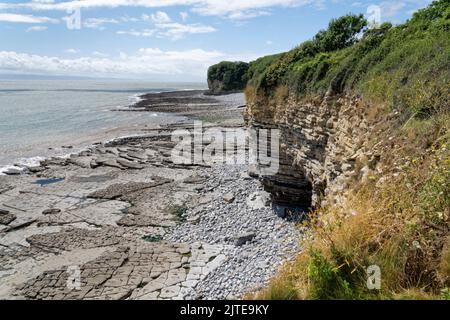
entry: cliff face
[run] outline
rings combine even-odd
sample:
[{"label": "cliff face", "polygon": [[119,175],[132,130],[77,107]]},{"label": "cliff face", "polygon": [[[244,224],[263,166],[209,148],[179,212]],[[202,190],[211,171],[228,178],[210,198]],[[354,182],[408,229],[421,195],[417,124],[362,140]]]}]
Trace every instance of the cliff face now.
[{"label": "cliff face", "polygon": [[352,179],[366,179],[370,168],[361,164],[369,163],[373,170],[379,156],[366,150],[372,127],[367,120],[367,109],[357,96],[332,96],[328,95],[315,101],[303,102],[288,97],[280,103],[270,105],[262,102],[248,102],[246,113],[248,125],[255,128],[275,128],[280,129],[280,167],[278,175],[263,177],[263,182],[267,190],[271,192],[275,202],[283,203],[293,206],[315,207],[323,204],[340,202],[348,189],[348,181]]}]

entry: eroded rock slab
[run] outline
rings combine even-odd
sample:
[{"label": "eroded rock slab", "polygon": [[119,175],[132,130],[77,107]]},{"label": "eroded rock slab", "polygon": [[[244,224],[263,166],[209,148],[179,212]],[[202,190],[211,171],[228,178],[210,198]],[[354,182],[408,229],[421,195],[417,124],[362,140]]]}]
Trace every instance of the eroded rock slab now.
[{"label": "eroded rock slab", "polygon": [[29,299],[183,299],[188,293],[192,291],[196,284],[224,261],[226,257],[221,254],[223,247],[197,244],[151,243],[141,243],[134,246],[119,247],[112,252],[107,252],[96,259],[82,265],[74,265],[59,269],[46,271],[22,285],[17,294]]}]

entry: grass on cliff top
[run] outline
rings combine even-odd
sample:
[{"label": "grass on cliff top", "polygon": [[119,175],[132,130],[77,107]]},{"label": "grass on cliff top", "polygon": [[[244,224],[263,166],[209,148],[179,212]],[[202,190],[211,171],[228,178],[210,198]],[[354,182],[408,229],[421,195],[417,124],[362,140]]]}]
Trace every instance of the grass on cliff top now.
[{"label": "grass on cliff top", "polygon": [[[331,22],[328,30],[319,32],[314,39],[304,42],[296,48],[284,54],[259,59],[253,62],[251,69],[258,70],[250,75],[249,86],[253,87],[252,94],[247,97],[250,101],[255,97],[265,96],[270,101],[274,99],[277,87],[286,87],[287,95],[299,98],[324,94],[328,91],[334,93],[350,92],[362,95],[368,101],[382,103],[388,108],[403,108],[418,116],[426,116],[435,111],[434,108],[450,109],[448,90],[450,83],[450,0],[434,1],[430,6],[415,13],[409,22],[393,27],[390,23],[385,23],[374,29],[364,28],[364,23],[360,22],[359,34],[355,34],[358,28],[353,30],[354,34],[349,33],[348,28],[333,25],[338,19]],[[350,40],[339,45],[324,47],[321,34],[332,31],[333,35],[346,31]],[[357,20],[357,16],[350,15],[341,18],[353,17]],[[353,27],[358,20],[347,25]],[[355,40],[355,36],[361,36],[360,41]]]}]

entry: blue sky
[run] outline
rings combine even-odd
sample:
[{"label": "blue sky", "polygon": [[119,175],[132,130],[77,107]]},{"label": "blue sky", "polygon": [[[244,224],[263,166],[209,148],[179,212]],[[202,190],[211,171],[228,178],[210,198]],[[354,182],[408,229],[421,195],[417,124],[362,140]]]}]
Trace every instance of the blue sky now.
[{"label": "blue sky", "polygon": [[138,0],[0,0],[0,74],[34,74],[142,79],[158,81],[205,81],[207,66],[223,60],[240,60],[249,61],[264,55],[285,51],[312,37],[319,30],[326,27],[330,19],[349,13],[363,13],[370,19],[400,23],[409,18],[412,12],[429,4],[431,0],[368,1],[362,0]]}]

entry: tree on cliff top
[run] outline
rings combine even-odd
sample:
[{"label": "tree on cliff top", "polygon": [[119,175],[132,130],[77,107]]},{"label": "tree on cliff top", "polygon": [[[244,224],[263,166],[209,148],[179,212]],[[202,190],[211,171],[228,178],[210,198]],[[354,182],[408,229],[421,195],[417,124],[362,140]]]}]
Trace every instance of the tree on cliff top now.
[{"label": "tree on cliff top", "polygon": [[314,38],[314,42],[319,52],[329,52],[342,49],[353,44],[357,41],[357,36],[367,25],[367,21],[362,14],[358,15],[349,14],[339,18],[331,20],[329,24],[328,29],[319,31]]},{"label": "tree on cliff top", "polygon": [[242,90],[244,89],[247,83],[248,79],[247,72],[249,67],[248,63],[242,62],[234,62],[224,61],[210,67],[209,66],[208,73],[208,85],[210,90],[217,93],[225,91]]}]

